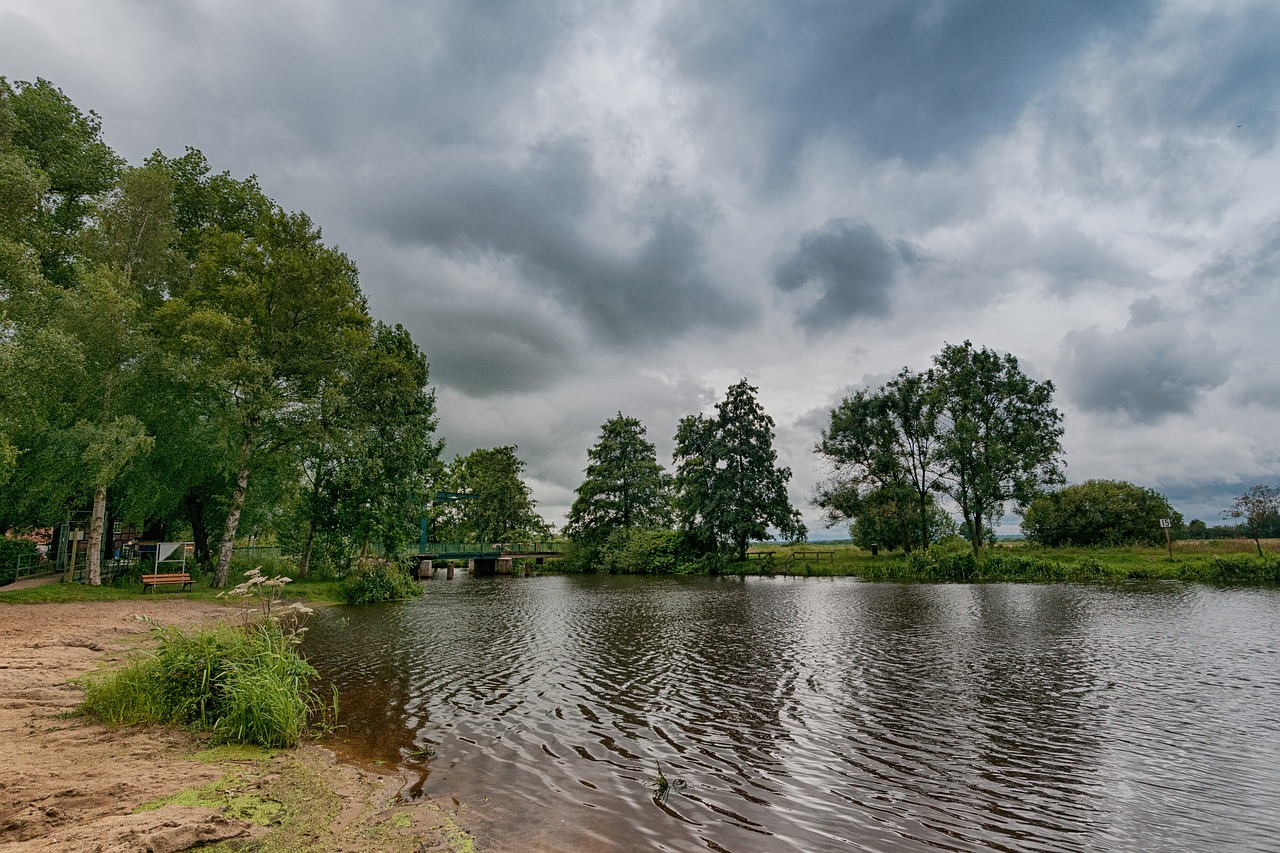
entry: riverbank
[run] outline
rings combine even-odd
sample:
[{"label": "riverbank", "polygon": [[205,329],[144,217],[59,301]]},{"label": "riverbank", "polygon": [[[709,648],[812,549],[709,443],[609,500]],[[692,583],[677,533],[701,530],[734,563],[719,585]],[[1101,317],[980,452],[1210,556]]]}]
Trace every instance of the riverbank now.
[{"label": "riverbank", "polygon": [[474,847],[456,821],[457,813],[431,803],[395,804],[392,799],[405,780],[338,763],[328,751],[312,745],[272,752],[230,747],[212,747],[201,735],[165,727],[108,728],[74,714],[84,693],[74,680],[98,668],[122,666],[130,653],[150,643],[149,620],[184,627],[238,618],[238,610],[207,601],[158,597],[146,600],[0,605],[0,764],[6,771],[0,782],[0,853],[39,851],[92,851],[106,853],[146,850],[167,853],[220,842],[212,850],[421,851],[465,851]]}]

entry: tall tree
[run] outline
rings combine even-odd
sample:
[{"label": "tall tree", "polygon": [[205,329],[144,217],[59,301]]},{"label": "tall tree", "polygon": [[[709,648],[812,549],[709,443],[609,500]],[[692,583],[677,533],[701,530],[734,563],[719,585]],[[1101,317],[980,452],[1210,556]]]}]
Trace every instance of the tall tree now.
[{"label": "tall tree", "polygon": [[522,476],[526,464],[516,456],[517,446],[508,445],[495,448],[482,448],[457,458],[447,467],[442,481],[448,491],[469,495],[469,499],[447,504],[437,522],[445,537],[468,541],[491,543],[542,535],[549,532],[548,524],[536,513],[536,502]]},{"label": "tall tree", "polygon": [[932,393],[936,395],[941,469],[937,487],[958,505],[975,553],[982,548],[986,532],[1011,500],[1026,505],[1045,487],[1062,483],[1062,417],[1052,402],[1054,387],[1051,381],[1037,382],[1024,375],[1015,356],[999,354],[987,348],[975,349],[968,340],[962,345],[946,345],[934,360]]},{"label": "tall tree", "polygon": [[773,538],[771,527],[789,539],[804,538],[805,530],[798,511],[790,505],[785,488],[791,476],[790,468],[778,467],[773,446],[774,422],[756,399],[757,390],[744,379],[729,388],[724,399],[716,405],[716,417],[690,416],[679,421],[676,436],[675,510],[680,524],[701,547],[730,547],[744,561],[749,542]]},{"label": "tall tree", "polygon": [[658,463],[654,444],[647,440],[645,427],[637,418],[625,416],[620,412],[602,425],[599,440],[588,452],[588,465],[571,507],[565,532],[576,541],[594,545],[602,544],[613,531],[664,526],[669,523],[671,510],[670,478]]},{"label": "tall tree", "polygon": [[940,467],[937,427],[938,399],[932,392],[933,373],[915,374],[905,367],[894,379],[877,390],[863,389],[846,398],[834,409],[815,449],[833,468],[832,476],[820,485],[815,503],[824,509],[829,523],[852,520],[865,512],[885,519],[888,506],[894,508],[891,517],[914,526],[914,532],[894,525],[907,552],[914,542],[927,549],[931,538],[930,521]]},{"label": "tall tree", "polygon": [[79,235],[94,214],[98,203],[115,184],[124,163],[101,138],[101,121],[95,112],[82,113],[60,89],[42,78],[33,83],[20,81],[13,84],[7,97],[12,113],[11,143],[14,150],[45,178],[45,191],[39,214],[41,240],[37,248],[42,271],[51,282],[65,287],[75,283]]},{"label": "tall tree", "polygon": [[1232,506],[1222,512],[1224,518],[1244,519],[1239,526],[1243,533],[1254,540],[1260,557],[1264,554],[1259,541],[1266,533],[1276,528],[1280,522],[1280,489],[1260,484],[1251,487],[1238,497]]},{"label": "tall tree", "polygon": [[213,416],[221,420],[230,439],[234,479],[215,566],[215,586],[226,586],[232,551],[252,472],[276,465],[272,457],[291,448],[291,413],[321,389],[339,361],[333,354],[357,345],[367,331],[368,319],[353,265],[343,254],[322,244],[319,231],[304,214],[291,214],[276,208],[257,222],[251,235],[212,228],[202,241],[190,288],[165,306],[183,332],[183,344],[190,348],[220,399]]}]

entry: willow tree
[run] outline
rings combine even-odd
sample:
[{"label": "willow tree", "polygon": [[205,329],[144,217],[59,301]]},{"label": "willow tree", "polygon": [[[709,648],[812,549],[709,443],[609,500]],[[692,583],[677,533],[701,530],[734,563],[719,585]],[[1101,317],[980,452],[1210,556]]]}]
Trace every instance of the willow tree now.
[{"label": "willow tree", "polygon": [[253,224],[251,234],[213,227],[202,235],[188,287],[165,307],[205,384],[213,390],[211,413],[226,441],[226,464],[233,477],[214,573],[214,586],[227,585],[231,555],[252,474],[272,467],[273,456],[290,452],[294,439],[292,413],[323,388],[340,359],[335,354],[360,345],[369,322],[352,263],[340,252],[324,245],[319,231],[304,214],[287,212],[273,206]]}]

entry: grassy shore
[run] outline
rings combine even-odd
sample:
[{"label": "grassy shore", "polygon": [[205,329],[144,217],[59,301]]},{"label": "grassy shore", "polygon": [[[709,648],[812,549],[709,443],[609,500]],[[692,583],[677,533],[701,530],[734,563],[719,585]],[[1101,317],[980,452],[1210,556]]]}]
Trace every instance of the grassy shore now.
[{"label": "grassy shore", "polygon": [[922,581],[1104,582],[1137,579],[1158,579],[1221,583],[1280,584],[1280,540],[1262,540],[1265,556],[1259,557],[1252,540],[1190,540],[1174,542],[1172,558],[1167,549],[1141,546],[1105,548],[1042,548],[1020,541],[997,543],[976,558],[964,543],[945,543],[925,553],[882,552],[874,557],[869,550],[845,543],[763,544],[752,548],[747,562],[730,567],[730,574],[775,574],[821,576],[850,576],[870,580]]}]

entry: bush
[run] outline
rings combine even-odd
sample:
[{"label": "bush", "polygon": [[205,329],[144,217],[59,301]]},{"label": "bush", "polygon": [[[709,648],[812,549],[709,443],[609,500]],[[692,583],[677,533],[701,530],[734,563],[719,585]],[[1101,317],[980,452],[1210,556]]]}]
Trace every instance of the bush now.
[{"label": "bush", "polygon": [[395,563],[368,562],[360,564],[344,578],[342,585],[342,596],[348,604],[362,604],[402,600],[421,595],[422,587],[413,580],[405,568]]},{"label": "bush", "polygon": [[1132,544],[1160,545],[1165,541],[1159,520],[1170,519],[1173,535],[1180,537],[1183,526],[1181,515],[1174,510],[1164,496],[1153,490],[1122,481],[1091,480],[1037,497],[1025,508],[1021,527],[1028,540],[1045,546],[1114,546]]},{"label": "bush", "polygon": [[1280,583],[1280,558],[1270,555],[1262,557],[1246,554],[1233,554],[1231,555],[1216,555],[1212,557],[1207,568],[1201,571],[1197,579],[1207,582],[1234,583]]},{"label": "bush", "polygon": [[681,536],[674,531],[661,529],[619,529],[610,535],[603,552],[602,559],[603,568],[610,573],[633,574],[645,573],[656,574],[667,574],[675,572],[681,564]]},{"label": "bush", "polygon": [[32,540],[20,538],[11,538],[0,536],[0,587],[15,581],[19,558],[35,554],[35,545]]},{"label": "bush", "polygon": [[187,633],[177,628],[154,627],[158,643],[156,651],[138,659],[121,671],[86,678],[86,695],[81,710],[111,724],[157,723],[186,725],[212,731],[219,740],[275,747],[292,746],[308,733],[312,717],[324,708],[309,683],[318,674],[297,652],[298,635],[284,631],[274,622],[261,622],[239,629],[224,626]]}]

